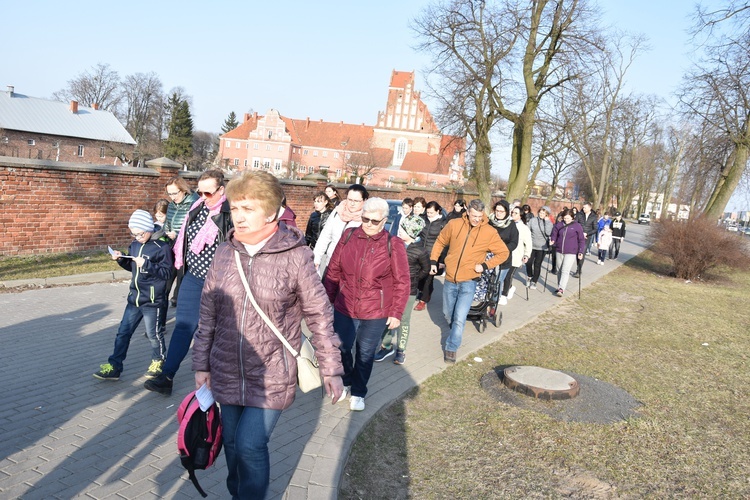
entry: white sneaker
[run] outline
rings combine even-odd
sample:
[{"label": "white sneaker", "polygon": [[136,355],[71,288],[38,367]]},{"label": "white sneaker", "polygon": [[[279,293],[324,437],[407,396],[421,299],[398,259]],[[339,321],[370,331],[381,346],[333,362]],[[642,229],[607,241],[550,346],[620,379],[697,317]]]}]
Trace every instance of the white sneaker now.
[{"label": "white sneaker", "polygon": [[507,297],[501,295],[501,297],[499,299],[499,305],[507,305],[508,301]]},{"label": "white sneaker", "polygon": [[353,411],[362,411],[365,409],[365,405],[364,398],[362,397],[355,396],[351,396],[350,405],[350,410]]},{"label": "white sneaker", "polygon": [[508,292],[507,300],[513,299],[512,298],[516,290],[516,288],[515,286],[511,286]]},{"label": "white sneaker", "polygon": [[530,286],[529,287],[530,289],[535,290],[537,289],[537,286],[535,282],[531,282]]},{"label": "white sneaker", "polygon": [[342,401],[343,401],[349,397],[350,397],[351,393],[351,386],[344,386],[343,390],[339,399],[335,402],[338,403]]}]

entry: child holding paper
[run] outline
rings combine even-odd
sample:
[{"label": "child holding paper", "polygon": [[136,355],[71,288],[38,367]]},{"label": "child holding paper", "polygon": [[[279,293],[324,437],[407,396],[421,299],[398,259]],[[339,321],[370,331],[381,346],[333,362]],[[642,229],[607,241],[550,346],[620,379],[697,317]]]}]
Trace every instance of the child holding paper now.
[{"label": "child holding paper", "polygon": [[160,375],[166,352],[160,313],[161,309],[166,308],[166,283],[170,276],[173,263],[173,258],[170,245],[166,242],[150,239],[155,229],[152,216],[146,210],[136,210],[130,218],[128,226],[134,241],[130,244],[127,255],[110,249],[111,256],[121,267],[132,272],[132,277],[126,307],[115,339],[114,350],[107,363],[100,365],[100,370],[92,375],[100,380],[119,380],[131,338],[135,330],[143,318],[152,351],[152,361],[146,373],[146,378],[153,378]]}]

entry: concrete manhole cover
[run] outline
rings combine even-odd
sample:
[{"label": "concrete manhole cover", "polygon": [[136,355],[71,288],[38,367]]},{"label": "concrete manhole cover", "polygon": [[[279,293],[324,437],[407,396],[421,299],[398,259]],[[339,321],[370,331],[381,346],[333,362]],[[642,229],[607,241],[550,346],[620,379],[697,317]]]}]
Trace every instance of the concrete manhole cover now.
[{"label": "concrete manhole cover", "polygon": [[545,400],[534,398],[508,388],[504,383],[504,371],[515,366],[499,366],[482,376],[480,383],[483,389],[494,398],[503,403],[549,415],[553,418],[562,421],[596,423],[605,424],[614,423],[639,416],[637,410],[642,404],[625,391],[620,388],[597,379],[570,372],[560,372],[572,378],[579,384],[579,394],[571,399],[557,399]]}]

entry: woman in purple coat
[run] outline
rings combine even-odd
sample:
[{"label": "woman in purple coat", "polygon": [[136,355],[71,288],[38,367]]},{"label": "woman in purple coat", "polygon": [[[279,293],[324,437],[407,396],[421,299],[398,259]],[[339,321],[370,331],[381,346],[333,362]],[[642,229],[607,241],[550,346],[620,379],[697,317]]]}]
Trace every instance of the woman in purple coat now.
[{"label": "woman in purple coat", "polygon": [[576,264],[578,259],[582,259],[585,248],[585,238],[582,226],[575,220],[571,210],[565,209],[562,213],[562,221],[555,224],[552,231],[550,239],[550,245],[554,245],[557,251],[558,277],[558,284],[557,295],[561,297],[563,296],[565,288],[570,277],[570,272]]},{"label": "woman in purple coat", "polygon": [[252,304],[240,275],[244,274],[257,305],[294,348],[299,349],[302,336],[302,318],[310,331],[325,388],[334,403],[341,399],[343,370],[339,349],[340,341],[333,329],[333,310],[313,264],[313,255],[300,230],[278,222],[283,193],[279,181],[270,173],[253,171],[232,180],[226,188],[234,229],[228,233],[227,241],[219,245],[207,274],[201,297],[199,326],[193,343],[193,369],[195,373],[196,389],[206,383],[221,406],[224,445],[228,471],[227,486],[232,498],[264,498],[269,484],[270,472],[268,442],[281,412],[294,402],[297,382],[297,366],[295,360]]}]

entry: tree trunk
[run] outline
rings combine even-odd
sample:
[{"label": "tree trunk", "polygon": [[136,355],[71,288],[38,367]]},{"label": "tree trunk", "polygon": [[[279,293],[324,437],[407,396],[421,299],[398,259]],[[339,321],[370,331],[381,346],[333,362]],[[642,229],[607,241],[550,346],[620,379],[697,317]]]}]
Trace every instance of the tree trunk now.
[{"label": "tree trunk", "polygon": [[472,172],[472,178],[476,185],[479,195],[479,199],[483,201],[486,207],[491,207],[491,179],[490,168],[491,166],[490,159],[492,148],[488,140],[478,140],[475,144],[475,166]]},{"label": "tree trunk", "polygon": [[713,191],[709,202],[704,211],[705,215],[710,218],[716,219],[722,216],[728,202],[735,190],[746,168],[748,157],[748,147],[744,144],[736,144],[732,157],[731,163],[722,172]]},{"label": "tree trunk", "polygon": [[531,167],[531,155],[533,135],[534,119],[537,106],[529,104],[527,100],[527,105],[514,123],[513,134],[513,140],[511,160],[511,167],[506,198],[510,200],[522,198],[528,181]]}]

